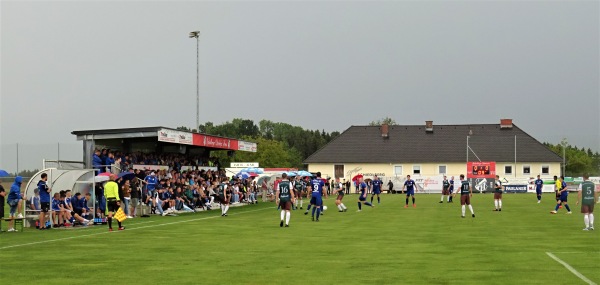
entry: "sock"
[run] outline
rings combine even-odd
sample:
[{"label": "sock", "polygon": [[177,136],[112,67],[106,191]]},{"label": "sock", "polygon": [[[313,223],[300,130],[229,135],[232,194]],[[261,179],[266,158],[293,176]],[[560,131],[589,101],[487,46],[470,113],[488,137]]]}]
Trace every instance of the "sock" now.
[{"label": "sock", "polygon": [[225,210],[225,214],[227,214],[229,207],[229,205],[226,205]]},{"label": "sock", "polygon": [[453,199],[453,198],[450,194],[448,201],[450,201],[450,203]]},{"label": "sock", "polygon": [[442,194],[441,199],[440,201],[443,202],[444,198],[444,194],[443,196]]},{"label": "sock", "polygon": [[337,205],[338,210],[341,211],[344,209],[340,206],[342,205]]},{"label": "sock", "polygon": [[224,207],[225,206],[221,205],[220,206],[222,212],[222,216],[224,213]]},{"label": "sock", "polygon": [[373,206],[371,203],[367,202],[365,202],[365,205],[372,206]]},{"label": "sock", "polygon": [[378,202],[379,204],[380,202],[380,197],[377,198]]},{"label": "sock", "polygon": [[463,205],[462,204],[461,209],[462,216],[465,216],[465,205]]},{"label": "sock", "polygon": [[291,212],[286,212],[286,225],[289,225],[290,220],[291,216]]},{"label": "sock", "polygon": [[123,227],[122,226],[122,223],[121,222],[117,220],[119,228]]},{"label": "sock", "polygon": [[307,208],[307,213],[311,208],[312,204],[309,204]]},{"label": "sock", "polygon": [[408,205],[409,198],[407,196],[406,201],[406,205]]},{"label": "sock", "polygon": [[314,218],[316,210],[318,208],[314,207],[312,210],[312,215]]},{"label": "sock", "polygon": [[554,211],[558,211],[560,204],[556,204],[555,209]]},{"label": "sock", "polygon": [[537,196],[537,200],[540,201],[541,200],[541,196]]},{"label": "sock", "polygon": [[594,215],[595,214],[591,213],[587,216],[589,216],[590,227],[594,227]]},{"label": "sock", "polygon": [[361,210],[362,206],[361,202],[358,202],[358,209]]},{"label": "sock", "polygon": [[495,209],[498,209],[498,200],[496,199],[495,198],[494,203]]},{"label": "sock", "polygon": [[502,200],[498,200],[500,210],[502,207]]},{"label": "sock", "polygon": [[300,206],[302,209],[303,205],[303,200],[300,200]]},{"label": "sock", "polygon": [[415,199],[416,198],[412,197],[412,202],[413,206],[415,203]]},{"label": "sock", "polygon": [[474,214],[474,211],[472,205],[469,204],[468,206],[471,213]]},{"label": "sock", "polygon": [[109,217],[108,216],[107,221],[109,225],[109,229],[112,229],[112,219],[113,218]]},{"label": "sock", "polygon": [[285,217],[285,211],[282,210],[280,213],[280,220],[283,221]]},{"label": "sock", "polygon": [[318,220],[320,216],[321,212],[321,208],[317,208],[317,218],[316,216],[317,220]]},{"label": "sock", "polygon": [[585,215],[584,216],[584,223],[586,228],[589,228],[590,224],[589,219],[589,215],[587,214]]},{"label": "sock", "polygon": [[373,199],[374,197],[372,195],[371,199],[371,203],[373,203]]},{"label": "sock", "polygon": [[568,212],[571,212],[570,208],[568,204],[565,204],[565,208],[566,208]]},{"label": "sock", "polygon": [[341,205],[343,209],[347,209],[347,207],[342,203]]}]

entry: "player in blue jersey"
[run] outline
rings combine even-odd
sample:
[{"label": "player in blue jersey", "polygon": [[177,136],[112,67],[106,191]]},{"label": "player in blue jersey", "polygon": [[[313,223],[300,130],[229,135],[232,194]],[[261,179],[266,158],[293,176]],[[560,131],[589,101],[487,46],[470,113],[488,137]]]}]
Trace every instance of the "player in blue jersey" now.
[{"label": "player in blue jersey", "polygon": [[372,203],[366,202],[367,194],[367,182],[366,184],[363,180],[363,178],[360,178],[358,182],[360,194],[359,195],[358,203],[358,208],[357,212],[360,212],[362,209],[362,204],[364,204],[368,206],[374,207],[374,205]]},{"label": "player in blue jersey", "polygon": [[537,179],[534,181],[537,197],[537,203],[541,203],[542,192],[543,184],[543,180],[540,179],[540,175],[537,175]]},{"label": "player in blue jersey", "polygon": [[549,213],[554,214],[556,214],[560,206],[563,204],[567,211],[568,211],[567,214],[571,214],[572,213],[568,204],[568,194],[567,185],[565,181],[564,180],[564,176],[561,176],[560,179],[561,187],[558,192],[559,198],[557,202],[556,206],[554,210]]},{"label": "player in blue jersey", "polygon": [[409,198],[410,197],[412,197],[412,206],[416,208],[415,198],[414,196],[416,184],[414,180],[412,180],[410,175],[407,175],[407,179],[404,184],[402,191],[404,191],[406,187],[406,203],[404,207],[404,208],[408,208]]},{"label": "player in blue jersey", "polygon": [[311,180],[311,182],[306,186],[308,191],[311,193],[311,197],[310,204],[305,213],[305,216],[309,211],[311,207],[313,207],[312,212],[312,220],[315,221],[315,211],[316,213],[316,221],[318,222],[321,215],[323,202],[321,197],[326,195],[324,188],[325,183],[321,179],[321,173],[317,172],[315,179]]},{"label": "player in blue jersey", "polygon": [[371,204],[373,203],[373,199],[376,194],[377,196],[377,200],[379,205],[380,203],[380,197],[382,182],[378,177],[376,174],[372,182],[372,189]]}]

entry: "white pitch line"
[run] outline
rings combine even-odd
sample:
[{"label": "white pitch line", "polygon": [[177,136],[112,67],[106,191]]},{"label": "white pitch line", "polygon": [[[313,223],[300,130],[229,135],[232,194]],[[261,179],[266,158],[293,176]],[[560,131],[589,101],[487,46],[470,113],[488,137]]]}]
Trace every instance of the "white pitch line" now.
[{"label": "white pitch line", "polygon": [[[33,245],[53,242],[74,239],[79,238],[99,235],[104,234],[108,234],[111,232],[100,232],[91,234],[74,236],[70,237],[34,242],[23,244],[12,245],[3,247],[0,247],[0,250],[18,247]],[[129,231],[139,229],[156,227],[176,224],[196,221],[216,218],[222,216],[213,216],[209,217],[199,218],[180,221],[158,224],[156,224],[128,229],[126,230]],[[251,210],[233,214],[231,215],[236,215],[264,210],[273,208],[262,208],[264,209]],[[153,222],[152,220],[147,222]],[[140,222],[136,224],[141,224]]]},{"label": "white pitch line", "polygon": [[580,273],[572,267],[567,263],[560,259],[550,252],[546,252],[547,255],[556,261],[561,264],[575,275],[588,284],[593,285],[598,285]]}]

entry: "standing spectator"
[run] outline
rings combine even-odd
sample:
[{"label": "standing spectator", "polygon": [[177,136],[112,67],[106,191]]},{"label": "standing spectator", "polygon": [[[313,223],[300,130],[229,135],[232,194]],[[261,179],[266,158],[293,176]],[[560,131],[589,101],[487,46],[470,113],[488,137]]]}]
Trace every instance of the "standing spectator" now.
[{"label": "standing spectator", "polygon": [[[6,193],[4,188],[0,183],[0,219],[3,219],[4,217],[5,210],[4,209],[5,199]],[[2,231],[0,225],[0,232]]]},{"label": "standing spectator", "polygon": [[[127,218],[132,218],[130,210],[131,194],[132,190],[131,189],[130,181],[129,180],[125,180],[122,188],[123,196],[123,203],[122,207],[124,211],[127,216]],[[116,159],[120,161],[120,158]]]},{"label": "standing spectator", "polygon": [[112,167],[115,162],[114,155],[112,152],[108,152],[108,156],[106,157],[104,162],[106,166],[106,172],[110,172],[113,173],[112,171]]},{"label": "standing spectator", "polygon": [[394,185],[390,179],[387,185],[388,185],[388,194],[391,193],[393,193],[393,187]]},{"label": "standing spectator", "polygon": [[40,205],[41,209],[39,217],[39,229],[41,230],[45,229],[45,216],[50,209],[50,194],[52,190],[48,187],[47,182],[48,178],[46,173],[41,173],[41,179],[36,186],[39,191],[40,195]]},{"label": "standing spectator", "polygon": [[133,186],[131,192],[131,207],[130,212],[129,212],[131,217],[136,217],[137,213],[137,207],[139,203],[140,196],[141,194],[139,188],[138,183],[137,181],[133,183]]},{"label": "standing spectator", "polygon": [[102,166],[103,162],[101,156],[100,158],[101,153],[100,150],[96,149],[92,158],[92,165],[93,167],[96,171],[95,175],[99,174],[99,173],[103,172],[103,168]]},{"label": "standing spectator", "polygon": [[117,157],[112,163],[110,167],[112,173],[116,175],[117,175],[122,172],[121,169],[121,158],[119,157]]},{"label": "standing spectator", "polygon": [[349,180],[347,181],[345,181],[345,182],[346,194],[350,194],[350,192],[351,184]]}]

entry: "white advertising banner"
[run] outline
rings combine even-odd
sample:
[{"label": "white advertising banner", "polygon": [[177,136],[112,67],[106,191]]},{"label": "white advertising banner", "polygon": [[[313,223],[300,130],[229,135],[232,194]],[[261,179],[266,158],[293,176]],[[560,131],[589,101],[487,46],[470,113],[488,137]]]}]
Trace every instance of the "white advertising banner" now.
[{"label": "white advertising banner", "polygon": [[243,151],[252,152],[256,152],[257,150],[257,144],[255,143],[243,141],[239,140],[241,141],[238,141],[238,150]]},{"label": "white advertising banner", "polygon": [[177,131],[166,129],[162,129],[158,131],[158,141],[165,142],[181,144],[189,145],[193,145],[193,137],[192,133]]},{"label": "white advertising banner", "polygon": [[259,167],[259,163],[257,162],[231,162],[230,167],[233,168],[248,168],[252,167],[257,168]]}]

